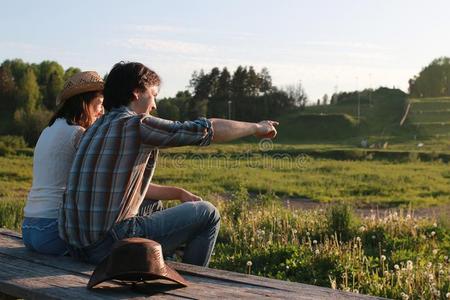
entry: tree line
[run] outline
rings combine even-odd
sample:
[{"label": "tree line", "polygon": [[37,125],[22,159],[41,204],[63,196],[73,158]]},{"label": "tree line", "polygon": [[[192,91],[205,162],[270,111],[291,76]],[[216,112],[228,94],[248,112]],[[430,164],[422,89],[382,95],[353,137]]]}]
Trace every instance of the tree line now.
[{"label": "tree line", "polygon": [[[202,70],[194,71],[188,85],[188,90],[180,91],[173,97],[159,100],[157,113],[160,117],[175,120],[182,120],[193,119],[201,116],[210,117],[230,118],[239,120],[252,121],[275,118],[288,110],[306,105],[307,96],[300,82],[280,89],[273,85],[271,76],[266,67],[257,72],[253,67],[238,66],[234,72],[230,73],[226,67],[222,69],[215,67],[208,72]],[[38,64],[34,63],[27,63],[20,59],[4,60],[0,66],[0,135],[11,134],[23,136],[28,144],[32,146],[36,143],[40,133],[46,125],[52,113],[56,108],[56,98],[67,78],[82,70],[72,67],[65,70],[57,61],[44,61]]]},{"label": "tree line", "polygon": [[262,119],[274,118],[291,109],[306,106],[307,96],[300,82],[280,89],[273,85],[271,76],[267,68],[263,68],[257,73],[253,66],[239,66],[232,73],[225,67],[221,70],[217,67],[212,68],[208,73],[203,70],[193,72],[189,86],[190,90],[180,91],[172,98],[166,98],[158,101],[158,115],[164,118],[176,120],[192,119],[200,116],[211,117],[228,118],[246,121],[256,121]]},{"label": "tree line", "polygon": [[30,64],[25,62],[20,59],[4,60],[0,66],[0,134],[13,134],[23,136],[29,145],[34,145],[40,133],[47,123],[52,113],[56,107],[56,98],[63,85],[65,80],[74,74],[81,71],[80,69],[71,67],[65,70],[61,65],[54,61],[44,61],[38,64]]}]

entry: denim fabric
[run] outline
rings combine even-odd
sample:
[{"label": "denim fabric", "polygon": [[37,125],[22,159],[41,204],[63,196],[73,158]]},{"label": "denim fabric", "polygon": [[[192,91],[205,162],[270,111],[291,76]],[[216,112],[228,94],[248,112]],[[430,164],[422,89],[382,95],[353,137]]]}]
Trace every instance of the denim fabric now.
[{"label": "denim fabric", "polygon": [[150,215],[132,217],[114,225],[112,229],[105,238],[88,247],[81,249],[72,248],[71,252],[74,256],[92,263],[97,264],[110,254],[111,247],[116,240],[132,237],[141,237],[151,239],[161,244],[165,256],[171,254],[178,247],[183,244],[187,244],[182,258],[184,263],[206,266],[208,265],[218,234],[220,225],[220,216],[218,211],[211,203],[203,201],[197,202],[187,202],[171,208],[156,212]]},{"label": "denim fabric", "polygon": [[59,237],[58,230],[58,220],[53,218],[43,218],[25,217],[22,226],[22,235],[25,246],[30,250],[45,254],[58,255],[62,255],[66,254],[68,250],[65,242]]},{"label": "denim fabric", "polygon": [[160,211],[164,209],[163,204],[161,200],[146,199],[145,198],[140,206],[138,213],[139,216],[144,216],[149,215],[155,212]]}]

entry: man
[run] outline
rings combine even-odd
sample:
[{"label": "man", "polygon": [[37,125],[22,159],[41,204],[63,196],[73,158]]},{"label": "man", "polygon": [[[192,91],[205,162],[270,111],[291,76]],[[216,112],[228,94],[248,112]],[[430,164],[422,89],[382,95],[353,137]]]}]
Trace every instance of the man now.
[{"label": "man", "polygon": [[[165,120],[148,115],[156,106],[155,100],[160,86],[160,79],[157,74],[142,64],[120,62],[113,67],[106,80],[104,90],[104,105],[107,113],[87,130],[81,142],[71,169],[66,195],[60,210],[59,225],[60,236],[67,242],[72,255],[89,262],[97,264],[109,254],[112,244],[117,240],[132,237],[141,237],[154,240],[161,244],[165,255],[173,252],[180,244],[186,244],[183,259],[185,263],[207,266],[219,231],[220,217],[216,207],[184,189],[151,184],[159,148],[192,145],[206,146],[213,142],[225,142],[251,135],[263,138],[272,138],[276,135],[275,122],[271,121],[252,123],[218,119],[200,119],[184,123]],[[145,216],[136,214],[144,198],[167,200],[178,199],[182,201],[181,205]]]}]

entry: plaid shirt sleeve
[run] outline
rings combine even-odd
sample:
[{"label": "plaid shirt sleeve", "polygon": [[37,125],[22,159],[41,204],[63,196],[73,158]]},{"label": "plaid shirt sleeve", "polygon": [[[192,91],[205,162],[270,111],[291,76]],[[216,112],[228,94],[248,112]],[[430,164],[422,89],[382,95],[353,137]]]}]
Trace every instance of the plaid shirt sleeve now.
[{"label": "plaid shirt sleeve", "polygon": [[200,118],[194,121],[187,121],[183,122],[166,120],[152,116],[148,116],[141,119],[140,128],[141,139],[144,144],[160,147],[172,147],[192,145],[205,146],[210,145],[213,135],[213,129],[210,120],[204,118]]}]

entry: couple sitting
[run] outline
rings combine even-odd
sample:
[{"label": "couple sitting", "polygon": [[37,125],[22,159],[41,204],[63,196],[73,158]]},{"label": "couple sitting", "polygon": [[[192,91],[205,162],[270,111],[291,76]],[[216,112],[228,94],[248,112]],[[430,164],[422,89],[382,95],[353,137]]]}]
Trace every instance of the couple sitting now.
[{"label": "couple sitting", "polygon": [[[94,72],[82,72],[75,75],[66,82],[58,98],[59,105],[47,128],[42,133],[34,150],[33,183],[24,211],[25,217],[22,228],[24,242],[27,248],[43,253],[61,255],[69,252],[72,256],[91,263],[97,264],[107,257],[116,241],[133,237],[140,237],[153,240],[161,244],[164,254],[169,255],[182,244],[186,244],[183,259],[185,263],[207,266],[218,234],[220,219],[217,209],[210,203],[182,188],[152,184],[151,180],[155,169],[159,148],[193,145],[205,146],[213,142],[225,142],[251,135],[263,138],[275,136],[277,123],[270,121],[251,123],[228,120],[200,118],[194,121],[178,122],[161,119],[148,114],[157,107],[155,101],[161,81],[158,75],[141,63],[128,63],[120,62],[113,67],[105,82]],[[155,203],[145,199],[182,200],[182,205],[154,212]],[[103,116],[103,105],[106,111]]]}]

